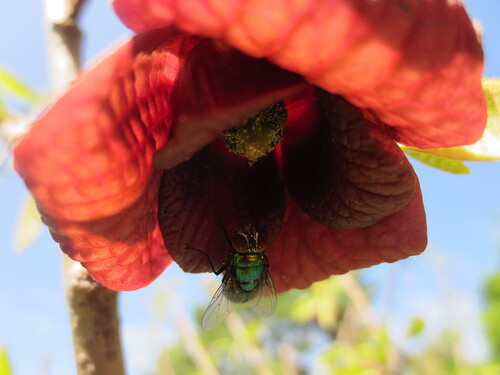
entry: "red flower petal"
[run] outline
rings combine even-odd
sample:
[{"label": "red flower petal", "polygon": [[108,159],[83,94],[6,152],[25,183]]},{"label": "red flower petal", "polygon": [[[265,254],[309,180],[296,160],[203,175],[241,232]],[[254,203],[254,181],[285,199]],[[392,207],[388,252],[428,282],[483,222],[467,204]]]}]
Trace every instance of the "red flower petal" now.
[{"label": "red flower petal", "polygon": [[352,270],[363,268],[384,262],[394,262],[422,252],[425,248],[427,243],[425,213],[419,186],[418,185],[408,205],[402,210],[393,214],[366,228],[351,230],[332,229],[325,226],[312,219],[301,211],[290,196],[287,196],[285,220],[279,236],[266,253],[270,264],[270,270],[277,292],[283,292],[292,288],[304,289],[315,282],[326,278],[333,274],[342,274]]},{"label": "red flower petal", "polygon": [[157,171],[151,176],[148,189],[130,206],[117,214],[99,219],[81,222],[53,219],[42,211],[44,222],[49,226],[52,236],[60,245],[61,249],[73,259],[82,263],[89,273],[95,280],[112,289],[119,290],[133,290],[149,285],[171,262],[171,258],[165,249],[157,218],[157,206],[158,182],[161,172]]},{"label": "red flower petal", "polygon": [[301,74],[310,82],[332,93],[340,94],[357,106],[369,108],[384,122],[393,126],[396,140],[417,147],[443,147],[472,143],[482,135],[486,119],[486,105],[480,82],[482,71],[482,50],[472,25],[461,3],[447,0],[323,0],[300,2],[273,2],[258,0],[249,0],[244,2],[196,0],[113,0],[115,9],[124,22],[134,30],[141,31],[161,26],[174,25],[189,33],[222,39],[250,56],[267,58],[279,66]]},{"label": "red flower petal", "polygon": [[158,174],[152,167],[153,156],[157,150],[165,144],[171,120],[170,97],[173,81],[179,68],[179,62],[198,40],[163,30],[142,34],[128,42],[79,79],[58,101],[48,109],[14,149],[15,167],[33,194],[41,211],[55,238],[67,254],[87,267],[91,275],[101,283],[111,288],[126,290],[139,288],[151,282],[171,261],[163,245],[155,216],[157,202]]}]

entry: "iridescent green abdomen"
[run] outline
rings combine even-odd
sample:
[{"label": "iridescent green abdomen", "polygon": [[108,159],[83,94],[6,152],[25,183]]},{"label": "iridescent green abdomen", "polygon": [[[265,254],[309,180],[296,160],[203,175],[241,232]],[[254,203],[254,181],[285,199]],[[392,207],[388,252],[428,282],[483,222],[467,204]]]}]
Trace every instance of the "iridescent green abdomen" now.
[{"label": "iridescent green abdomen", "polygon": [[262,276],[266,266],[265,266],[263,253],[259,252],[260,253],[234,253],[229,269],[233,271],[234,283],[236,288],[234,288],[227,293],[226,297],[233,302],[242,303],[247,302],[252,297],[262,278]]}]

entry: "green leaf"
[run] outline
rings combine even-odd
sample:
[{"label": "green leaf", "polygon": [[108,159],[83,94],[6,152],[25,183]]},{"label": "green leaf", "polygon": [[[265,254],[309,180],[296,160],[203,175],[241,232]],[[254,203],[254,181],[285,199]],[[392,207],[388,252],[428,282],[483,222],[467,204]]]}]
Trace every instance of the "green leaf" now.
[{"label": "green leaf", "polygon": [[405,152],[410,151],[415,151],[434,155],[439,157],[456,160],[465,161],[496,161],[500,160],[500,79],[496,78],[483,78],[482,83],[487,103],[488,118],[485,130],[481,139],[471,145],[457,147],[430,149],[419,149],[414,147],[402,146],[402,148]]},{"label": "green leaf", "polygon": [[14,233],[14,249],[19,253],[23,252],[40,234],[42,227],[42,223],[40,219],[40,215],[38,211],[35,203],[31,195],[28,195],[21,212],[21,215]]},{"label": "green leaf", "polygon": [[0,348],[0,375],[12,375],[12,371],[10,365],[6,349],[4,348]]},{"label": "green leaf", "polygon": [[469,168],[461,161],[457,160],[454,160],[426,153],[417,151],[413,151],[403,148],[406,154],[423,163],[434,168],[451,173],[456,174],[469,174],[470,172]]},{"label": "green leaf", "polygon": [[6,71],[0,68],[0,85],[6,88],[8,92],[17,97],[29,103],[34,103],[39,99],[39,95],[35,93],[19,80],[12,75]]},{"label": "green leaf", "polygon": [[412,320],[408,327],[407,336],[410,337],[415,337],[419,335],[424,331],[425,327],[425,322],[421,317],[417,317],[413,319]]},{"label": "green leaf", "polygon": [[480,366],[477,371],[476,371],[478,375],[498,375],[500,372],[500,364],[496,363],[492,363],[494,364],[488,364],[480,365]]},{"label": "green leaf", "polygon": [[[0,123],[7,115],[7,111],[4,103],[2,99],[0,97]],[[0,125],[1,127],[1,123]]]}]

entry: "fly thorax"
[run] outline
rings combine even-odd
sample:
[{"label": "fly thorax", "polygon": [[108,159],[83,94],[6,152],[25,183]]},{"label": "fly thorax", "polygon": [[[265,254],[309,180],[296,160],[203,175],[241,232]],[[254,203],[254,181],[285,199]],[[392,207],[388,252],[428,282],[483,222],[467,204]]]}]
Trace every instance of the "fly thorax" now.
[{"label": "fly thorax", "polygon": [[256,267],[262,265],[264,262],[262,253],[236,253],[234,256],[234,263],[237,269],[238,268],[245,268]]}]

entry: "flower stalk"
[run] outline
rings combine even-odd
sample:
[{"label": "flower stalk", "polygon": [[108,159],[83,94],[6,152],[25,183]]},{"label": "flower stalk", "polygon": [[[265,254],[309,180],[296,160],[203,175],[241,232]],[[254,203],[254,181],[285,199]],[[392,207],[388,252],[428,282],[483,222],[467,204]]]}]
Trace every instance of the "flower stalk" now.
[{"label": "flower stalk", "polygon": [[[120,375],[125,373],[122,352],[120,334],[120,324],[117,310],[118,302],[118,293],[109,289],[94,281],[80,264],[65,257],[64,262],[64,277],[70,321],[72,332],[77,371],[79,375],[106,374]],[[50,71],[52,89],[57,92],[65,89],[76,76],[80,68],[81,62],[81,49],[82,33],[78,26],[77,19],[86,0],[45,0],[45,6],[48,36]]]}]

